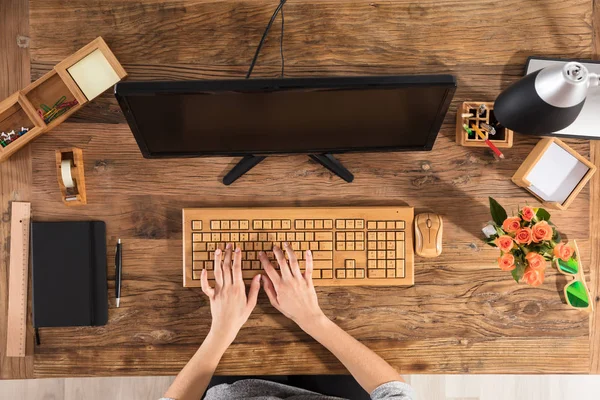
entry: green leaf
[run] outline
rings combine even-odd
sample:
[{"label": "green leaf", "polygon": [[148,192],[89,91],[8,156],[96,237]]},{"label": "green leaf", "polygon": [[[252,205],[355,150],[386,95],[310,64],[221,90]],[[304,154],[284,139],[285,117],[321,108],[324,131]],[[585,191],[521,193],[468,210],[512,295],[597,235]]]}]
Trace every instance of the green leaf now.
[{"label": "green leaf", "polygon": [[507,218],[507,214],[504,208],[494,199],[490,197],[489,196],[490,210],[492,218],[497,225],[501,226],[505,219]]},{"label": "green leaf", "polygon": [[515,257],[515,263],[516,267],[511,272],[512,275],[514,280],[518,283],[521,279],[523,277],[525,268],[525,263],[519,258],[521,257]]},{"label": "green leaf", "polygon": [[549,221],[550,219],[550,215],[545,209],[541,208],[539,208],[536,214],[537,218],[541,221],[542,220]]},{"label": "green leaf", "polygon": [[561,236],[558,230],[559,229],[554,228],[553,233],[552,241],[556,243],[560,243],[562,240]]}]

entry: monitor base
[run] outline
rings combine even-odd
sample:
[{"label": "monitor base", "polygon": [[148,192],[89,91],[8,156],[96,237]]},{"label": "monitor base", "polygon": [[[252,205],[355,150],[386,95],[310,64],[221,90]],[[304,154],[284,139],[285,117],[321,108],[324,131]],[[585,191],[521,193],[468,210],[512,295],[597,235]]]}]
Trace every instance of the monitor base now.
[{"label": "monitor base", "polygon": [[[353,181],[354,177],[352,173],[342,165],[340,161],[335,158],[332,154],[325,153],[323,154],[310,154],[309,157],[326,168],[333,173],[349,183]],[[266,156],[261,156],[249,155],[243,157],[225,176],[222,181],[223,184],[228,186],[230,185],[266,158]]]}]

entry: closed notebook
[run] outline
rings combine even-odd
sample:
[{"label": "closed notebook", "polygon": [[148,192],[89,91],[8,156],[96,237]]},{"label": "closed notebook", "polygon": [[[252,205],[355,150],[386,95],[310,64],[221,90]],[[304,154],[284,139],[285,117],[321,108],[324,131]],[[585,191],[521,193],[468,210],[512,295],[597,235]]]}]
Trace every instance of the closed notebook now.
[{"label": "closed notebook", "polygon": [[94,221],[83,222],[31,222],[31,244],[33,304],[33,322],[35,328],[46,327],[86,326],[106,325],[108,317],[108,305],[106,263],[106,230],[104,222]]}]

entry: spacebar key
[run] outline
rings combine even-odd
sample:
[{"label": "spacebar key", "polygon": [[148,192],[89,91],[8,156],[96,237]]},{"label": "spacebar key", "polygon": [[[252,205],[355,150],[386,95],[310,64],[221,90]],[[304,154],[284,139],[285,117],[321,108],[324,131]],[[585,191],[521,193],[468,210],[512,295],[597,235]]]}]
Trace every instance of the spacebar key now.
[{"label": "spacebar key", "polygon": [[331,260],[313,260],[313,269],[332,269],[333,267],[333,261]]}]

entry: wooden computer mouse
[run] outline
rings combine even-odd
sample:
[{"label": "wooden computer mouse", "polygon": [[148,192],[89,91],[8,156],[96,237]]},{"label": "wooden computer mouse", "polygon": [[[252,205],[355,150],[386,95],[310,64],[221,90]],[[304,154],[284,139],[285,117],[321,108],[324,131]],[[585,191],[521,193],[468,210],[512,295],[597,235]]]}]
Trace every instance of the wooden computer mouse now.
[{"label": "wooden computer mouse", "polygon": [[441,216],[433,213],[424,213],[416,215],[415,219],[415,240],[416,254],[420,256],[429,258],[439,256],[442,252],[442,244],[443,222]]}]

